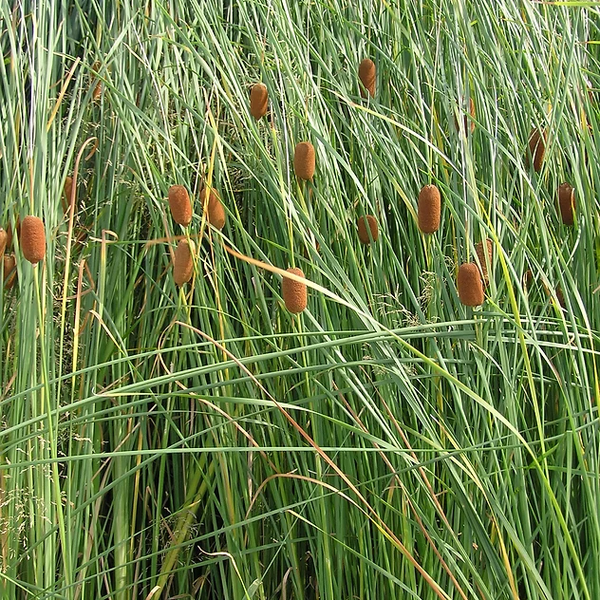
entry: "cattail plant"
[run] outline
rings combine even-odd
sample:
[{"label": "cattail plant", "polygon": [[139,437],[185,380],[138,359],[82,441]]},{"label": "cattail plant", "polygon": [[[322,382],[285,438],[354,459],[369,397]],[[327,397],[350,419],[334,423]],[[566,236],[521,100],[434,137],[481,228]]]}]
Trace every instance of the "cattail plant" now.
[{"label": "cattail plant", "polygon": [[[7,237],[6,242],[6,248],[11,250],[13,243],[13,229],[9,220],[6,230]],[[15,220],[17,237],[21,236],[20,235],[21,225],[20,217],[17,215]]]},{"label": "cattail plant", "polygon": [[188,226],[191,222],[193,213],[190,198],[187,189],[181,185],[174,185],[169,188],[168,195],[168,199],[173,219],[179,224],[183,226]]},{"label": "cattail plant", "polygon": [[534,128],[530,133],[528,145],[528,151],[525,158],[525,162],[528,169],[533,159],[533,166],[535,171],[539,173],[541,169],[546,149],[547,137],[547,131],[545,130],[541,131]]},{"label": "cattail plant", "polygon": [[489,284],[488,264],[491,268],[493,253],[493,243],[491,239],[487,238],[485,239],[487,240],[479,242],[476,246],[476,255],[478,256],[484,288]]},{"label": "cattail plant", "polygon": [[41,261],[45,257],[46,245],[44,224],[40,217],[30,216],[25,217],[21,225],[21,231],[19,237],[20,247],[24,257],[34,265]]},{"label": "cattail plant", "polygon": [[6,249],[8,236],[6,231],[1,227],[0,228],[0,258],[2,258],[4,254]]},{"label": "cattail plant", "polygon": [[[307,306],[307,285],[284,276],[282,283],[282,294],[287,310],[292,313],[295,314],[301,313]],[[303,278],[305,277],[303,271],[298,268],[290,268],[286,271]]]},{"label": "cattail plant", "polygon": [[313,145],[309,142],[305,141],[297,144],[295,148],[294,161],[294,168],[297,178],[304,180],[312,180],[315,170],[315,151]]},{"label": "cattail plant", "polygon": [[261,119],[266,114],[268,106],[268,91],[266,86],[262,83],[257,83],[252,86],[250,97],[250,111],[252,116],[257,120]]},{"label": "cattail plant", "polygon": [[458,292],[460,300],[464,305],[474,307],[483,304],[484,300],[484,291],[480,272],[476,264],[472,263],[465,263],[460,266],[458,273]]},{"label": "cattail plant", "polygon": [[69,209],[72,190],[73,188],[73,181],[71,176],[67,176],[65,180],[63,191],[64,192],[61,198],[63,210],[62,212],[66,214]]},{"label": "cattail plant", "polygon": [[563,224],[571,227],[574,223],[574,217],[576,204],[574,194],[574,188],[569,183],[565,182],[558,187],[558,199],[560,212]]},{"label": "cattail plant", "polygon": [[434,185],[426,185],[420,190],[418,201],[418,225],[420,230],[424,233],[433,233],[437,231],[440,225],[441,205],[441,199],[439,189]]},{"label": "cattail plant", "polygon": [[208,202],[207,209],[208,222],[214,227],[219,230],[223,229],[226,219],[226,213],[218,195],[215,190],[211,188],[210,191],[205,185],[200,192],[200,197],[204,203]]},{"label": "cattail plant", "polygon": [[369,244],[378,240],[378,223],[376,219],[373,215],[366,215],[358,219],[358,235],[362,244]]},{"label": "cattail plant", "polygon": [[[471,119],[466,115],[465,115],[463,120],[465,132],[469,130],[472,134],[475,129],[475,117],[476,115],[474,99],[471,96],[469,99],[469,112]],[[459,121],[455,116],[455,128],[459,131]]]},{"label": "cattail plant", "polygon": [[358,73],[361,84],[360,91],[362,98],[367,98],[367,92],[371,97],[375,97],[376,75],[376,67],[373,61],[368,58],[366,58],[360,63]]},{"label": "cattail plant", "polygon": [[102,83],[100,80],[96,81],[98,78],[98,73],[101,68],[101,63],[97,60],[92,66],[92,74],[90,83],[90,87],[94,85],[92,96],[94,101],[98,101],[100,99],[102,92]]},{"label": "cattail plant", "polygon": [[5,254],[3,258],[4,284],[5,288],[9,290],[14,286],[16,279],[16,260],[14,254]]},{"label": "cattail plant", "polygon": [[181,287],[191,279],[193,272],[193,255],[195,250],[195,246],[192,240],[183,239],[179,242],[175,251],[173,276],[176,284]]}]

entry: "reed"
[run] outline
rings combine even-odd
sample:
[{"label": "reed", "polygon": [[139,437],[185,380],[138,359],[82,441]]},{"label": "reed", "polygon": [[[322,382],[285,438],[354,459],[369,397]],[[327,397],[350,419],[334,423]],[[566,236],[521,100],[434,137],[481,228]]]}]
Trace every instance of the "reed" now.
[{"label": "reed", "polygon": [[[282,294],[286,308],[290,312],[294,314],[298,314],[305,310],[307,303],[307,285],[284,276],[282,283]],[[298,268],[288,268],[287,271],[288,272],[303,278],[305,277],[303,271]]]},{"label": "reed", "polygon": [[373,215],[366,215],[358,219],[358,235],[361,242],[366,245],[378,240],[378,223],[376,219]]},{"label": "reed", "polygon": [[563,224],[570,226],[574,226],[576,202],[575,204],[574,188],[568,183],[564,182],[558,187],[558,197],[560,214]]},{"label": "reed", "polygon": [[266,85],[262,83],[257,83],[252,86],[250,97],[250,110],[251,114],[256,120],[260,120],[266,114],[268,106],[268,91]]},{"label": "reed", "polygon": [[493,254],[493,241],[487,237],[486,240],[479,242],[476,246],[476,254],[478,258],[484,287],[486,287],[489,283],[489,277],[488,266],[491,267]]},{"label": "reed", "polygon": [[366,99],[368,94],[372,97],[375,97],[376,77],[376,67],[373,61],[368,58],[366,58],[360,63],[358,73],[361,84],[360,89],[361,97]]},{"label": "reed", "polygon": [[181,287],[191,279],[193,272],[193,254],[195,250],[195,246],[192,240],[183,239],[179,242],[175,251],[173,275],[176,285]]},{"label": "reed", "polygon": [[458,273],[458,292],[460,300],[464,305],[474,307],[483,304],[484,298],[484,291],[481,276],[479,269],[475,263],[465,263],[460,266]]},{"label": "reed", "polygon": [[435,185],[426,185],[420,190],[418,201],[418,225],[420,230],[424,233],[433,233],[439,230],[441,213],[441,198],[439,190]]},{"label": "reed", "polygon": [[207,203],[207,214],[209,223],[215,228],[220,230],[224,227],[226,220],[226,214],[224,208],[216,191],[212,188],[209,190],[205,185],[199,193],[203,203]]},{"label": "reed", "polygon": [[38,217],[30,215],[23,219],[19,239],[20,247],[24,257],[34,265],[43,260],[46,250],[45,230],[43,221]]},{"label": "reed", "polygon": [[183,226],[188,226],[192,220],[193,212],[189,195],[187,189],[181,185],[174,185],[169,188],[168,195],[169,204],[174,221]]},{"label": "reed", "polygon": [[5,254],[3,258],[3,264],[4,276],[3,274],[5,288],[8,290],[12,289],[16,281],[16,260],[14,254]]},{"label": "reed", "polygon": [[295,148],[294,159],[294,168],[297,178],[304,180],[312,180],[315,172],[315,151],[313,146],[308,140],[297,144]]},{"label": "reed", "polygon": [[547,130],[540,131],[539,129],[534,128],[530,133],[528,145],[528,151],[525,158],[525,162],[528,169],[532,165],[531,161],[533,160],[533,166],[535,171],[539,173],[541,170],[546,149],[547,137]]}]

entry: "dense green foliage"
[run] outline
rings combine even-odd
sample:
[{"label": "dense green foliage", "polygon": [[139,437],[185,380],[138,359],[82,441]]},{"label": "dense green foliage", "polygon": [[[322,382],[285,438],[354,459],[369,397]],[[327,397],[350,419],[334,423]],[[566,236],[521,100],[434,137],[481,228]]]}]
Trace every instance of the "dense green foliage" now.
[{"label": "dense green foliage", "polygon": [[[600,452],[596,350],[599,333],[600,152],[594,140],[600,121],[600,10],[591,3],[534,3],[529,0],[313,0],[211,0],[38,2],[0,0],[0,225],[16,231],[18,217],[40,215],[46,224],[46,259],[34,267],[23,258],[16,235],[13,243],[19,279],[0,293],[0,597],[10,599],[124,600],[160,598],[259,599],[505,598],[594,600],[600,597]],[[489,237],[493,247],[485,304],[473,309],[460,304],[456,283],[458,266],[476,260],[475,245]],[[310,283],[307,309],[296,317],[283,307],[280,270],[300,266]],[[429,182],[438,186],[443,200],[439,231],[425,236],[417,227],[417,194]],[[193,280],[179,289],[173,281],[172,256],[181,235],[197,241]],[[185,229],[172,221],[166,193],[172,184],[185,185],[195,200],[193,222]],[[204,183],[215,187],[227,212],[222,232],[210,226],[198,193]],[[294,177],[293,147],[304,139],[316,149],[316,172],[312,183]],[[563,226],[556,191],[565,180],[575,187],[575,225]],[[249,91],[258,80],[269,88],[269,111],[259,122],[249,114]],[[526,160],[531,129],[547,131],[546,153],[539,173]],[[362,99],[357,66],[367,56],[377,67],[375,98]],[[376,215],[380,239],[364,246],[358,239],[357,218]],[[64,213],[66,176],[75,179],[74,211]]]}]

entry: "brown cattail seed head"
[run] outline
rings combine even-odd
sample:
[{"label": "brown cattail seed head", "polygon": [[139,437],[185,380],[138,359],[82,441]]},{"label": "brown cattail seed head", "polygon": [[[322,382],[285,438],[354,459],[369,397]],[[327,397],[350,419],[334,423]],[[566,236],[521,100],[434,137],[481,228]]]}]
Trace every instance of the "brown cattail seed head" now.
[{"label": "brown cattail seed head", "polygon": [[192,219],[192,208],[191,203],[187,189],[183,186],[179,185],[174,185],[169,188],[168,199],[172,215],[175,221],[179,224],[185,226],[189,225]]},{"label": "brown cattail seed head", "polygon": [[70,205],[71,195],[73,187],[73,181],[71,176],[67,176],[65,180],[63,197],[61,199],[64,214],[66,214],[68,210]]},{"label": "brown cattail seed head", "polygon": [[[475,128],[475,121],[474,121],[476,113],[475,109],[475,105],[474,101],[471,96],[469,99],[469,112],[471,117],[471,121],[465,114],[463,122],[464,122],[464,129],[465,131],[469,130],[472,134]],[[458,131],[459,128],[459,123],[455,116],[455,126]]]},{"label": "brown cattail seed head", "polygon": [[[6,247],[7,249],[11,249],[13,244],[13,230],[10,221],[7,226],[6,233],[7,234]],[[18,215],[16,218],[16,226],[17,238],[20,234],[21,225],[20,218]]]},{"label": "brown cattail seed head", "polygon": [[358,235],[361,243],[370,245],[371,241],[376,242],[378,238],[378,224],[376,218],[372,215],[366,215],[358,219]]},{"label": "brown cattail seed head", "polygon": [[537,173],[541,170],[546,148],[547,136],[547,130],[541,131],[537,129],[533,129],[530,134],[528,145],[528,151],[526,155],[526,166],[529,167],[532,159],[534,169]]},{"label": "brown cattail seed head", "polygon": [[91,83],[94,87],[93,92],[93,100],[98,101],[102,93],[102,81],[96,81],[98,76],[97,74],[101,68],[101,63],[97,60],[92,66],[93,73],[91,79]]},{"label": "brown cattail seed head", "polygon": [[1,227],[0,228],[0,258],[2,258],[6,249],[8,236],[6,231]]},{"label": "brown cattail seed head", "polygon": [[257,120],[261,118],[266,114],[268,106],[268,91],[266,86],[262,83],[257,83],[252,86],[250,97],[250,111],[252,116]]},{"label": "brown cattail seed head", "polygon": [[460,266],[458,273],[458,292],[460,300],[464,305],[473,307],[481,305],[484,300],[484,293],[482,281],[479,269],[474,263],[465,263]]},{"label": "brown cattail seed head", "polygon": [[476,246],[476,252],[480,265],[483,283],[484,286],[487,286],[489,282],[488,266],[491,268],[493,252],[493,243],[489,238],[484,241],[479,242]]},{"label": "brown cattail seed head", "polygon": [[366,58],[360,63],[358,72],[361,83],[360,92],[362,98],[367,98],[367,93],[373,98],[375,94],[376,76],[376,67],[373,61],[368,58]]},{"label": "brown cattail seed head", "polygon": [[294,167],[297,177],[303,180],[312,180],[315,169],[315,151],[313,145],[309,142],[300,142],[295,146],[294,163]]},{"label": "brown cattail seed head", "polygon": [[35,265],[44,258],[46,249],[45,231],[43,221],[38,217],[28,215],[21,224],[21,230],[19,238],[20,246],[24,257],[30,262]]},{"label": "brown cattail seed head", "polygon": [[[307,306],[307,285],[284,276],[282,283],[282,294],[287,310],[292,313],[295,314],[301,313]],[[304,274],[302,270],[298,268],[288,268],[287,272],[292,273],[300,277],[304,278]]]},{"label": "brown cattail seed head", "polygon": [[6,289],[10,289],[13,287],[16,280],[16,263],[15,256],[11,254],[5,254],[3,258],[4,280],[4,285]]},{"label": "brown cattail seed head", "polygon": [[563,292],[561,287],[560,284],[556,287],[556,294],[559,305],[563,308],[566,308],[566,304]]},{"label": "brown cattail seed head", "polygon": [[560,185],[558,189],[558,196],[560,213],[561,215],[563,224],[571,227],[574,223],[575,204],[574,189],[569,183],[565,182]]},{"label": "brown cattail seed head", "polygon": [[433,233],[439,230],[441,210],[441,201],[439,189],[434,185],[426,185],[420,190],[418,201],[418,225],[420,230],[424,233]]},{"label": "brown cattail seed head", "polygon": [[193,273],[193,254],[195,249],[194,244],[191,240],[184,239],[179,242],[175,251],[174,262],[174,280],[177,286],[181,286],[188,282],[191,278]]},{"label": "brown cattail seed head", "polygon": [[203,187],[201,191],[200,196],[203,202],[206,202],[206,197],[208,194],[208,199],[207,214],[209,223],[217,229],[222,230],[225,224],[226,218],[225,210],[218,195],[214,189],[211,189],[209,194],[207,187]]}]

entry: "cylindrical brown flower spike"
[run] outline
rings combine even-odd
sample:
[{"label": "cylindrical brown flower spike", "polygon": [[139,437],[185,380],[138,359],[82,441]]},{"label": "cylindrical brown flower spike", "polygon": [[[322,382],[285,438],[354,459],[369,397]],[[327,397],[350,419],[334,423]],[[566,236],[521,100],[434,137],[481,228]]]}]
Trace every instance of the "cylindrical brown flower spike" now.
[{"label": "cylindrical brown flower spike", "polygon": [[574,218],[576,203],[575,204],[574,188],[569,183],[565,182],[560,185],[558,189],[558,193],[559,207],[563,224],[571,227],[574,223]]},{"label": "cylindrical brown flower spike", "polygon": [[[469,130],[472,134],[475,128],[475,121],[474,121],[476,113],[475,110],[475,105],[474,101],[471,96],[469,99],[469,112],[471,117],[471,121],[465,114],[464,119],[464,127],[465,131]],[[459,123],[455,116],[455,127],[458,131],[459,127]]]},{"label": "cylindrical brown flower spike", "polygon": [[378,224],[376,218],[372,215],[366,215],[358,219],[358,235],[362,244],[369,244],[378,240]]},{"label": "cylindrical brown flower spike", "polygon": [[528,147],[528,151],[526,155],[526,166],[529,167],[532,159],[534,169],[537,173],[541,170],[546,148],[547,136],[547,130],[541,131],[538,129],[532,129],[529,138]]},{"label": "cylindrical brown flower spike", "polygon": [[5,254],[3,258],[4,278],[4,285],[6,289],[10,289],[13,287],[16,280],[16,263],[15,256],[11,254]]},{"label": "cylindrical brown flower spike", "polygon": [[206,202],[206,196],[208,194],[208,203],[207,210],[208,220],[211,225],[220,230],[224,227],[226,219],[226,213],[218,195],[214,189],[211,189],[209,195],[207,187],[203,187],[201,191],[200,196],[203,202]]},{"label": "cylindrical brown flower spike", "polygon": [[[488,286],[489,280],[488,266],[491,268],[493,253],[493,243],[491,239],[488,238],[484,241],[479,242],[476,246],[476,252],[480,265],[483,283],[484,286]],[[484,254],[484,243],[486,252]],[[487,264],[485,263],[487,258]]]},{"label": "cylindrical brown flower spike", "polygon": [[175,251],[174,262],[174,270],[173,274],[175,283],[180,287],[186,283],[191,279],[193,272],[193,254],[195,249],[194,242],[184,239],[179,242]]},{"label": "cylindrical brown flower spike", "polygon": [[[292,313],[295,314],[301,313],[307,306],[307,285],[284,276],[282,283],[282,294],[287,310]],[[287,271],[303,278],[305,277],[303,271],[298,268],[289,268]]]},{"label": "cylindrical brown flower spike", "polygon": [[19,237],[20,246],[24,257],[34,265],[41,261],[45,257],[46,245],[44,223],[39,217],[29,215],[22,220],[21,227],[21,231]]},{"label": "cylindrical brown flower spike", "polygon": [[0,228],[0,258],[2,258],[4,254],[7,244],[8,236],[6,231],[1,227]]},{"label": "cylindrical brown flower spike", "polygon": [[266,86],[262,83],[257,83],[252,86],[250,97],[250,111],[252,116],[257,120],[261,119],[266,114],[268,106],[268,91]]},{"label": "cylindrical brown flower spike", "polygon": [[183,186],[179,185],[174,185],[169,188],[168,199],[173,218],[179,225],[187,226],[191,222],[193,213],[191,203],[187,189]]},{"label": "cylindrical brown flower spike", "polygon": [[71,176],[66,176],[63,192],[63,196],[61,199],[63,209],[63,213],[67,214],[70,204],[71,196],[73,185],[73,181]]},{"label": "cylindrical brown flower spike", "polygon": [[484,291],[480,272],[476,264],[472,263],[465,263],[460,266],[458,273],[458,292],[460,300],[464,305],[474,307],[483,304],[484,300]]},{"label": "cylindrical brown flower spike", "polygon": [[[7,226],[6,233],[7,234],[6,247],[7,249],[11,249],[13,244],[13,230],[10,221]],[[16,227],[17,237],[21,236],[20,235],[21,224],[19,216],[16,216]]]},{"label": "cylindrical brown flower spike", "polygon": [[434,233],[439,229],[441,212],[441,199],[439,189],[434,185],[426,185],[420,190],[418,201],[418,225],[420,230],[424,233]]},{"label": "cylindrical brown flower spike", "polygon": [[361,97],[366,99],[368,93],[371,97],[375,97],[376,75],[376,67],[373,61],[368,58],[366,58],[360,63],[358,72],[360,80],[362,84],[360,88]]},{"label": "cylindrical brown flower spike", "polygon": [[94,85],[93,96],[93,101],[98,101],[102,93],[102,83],[99,79],[96,83],[98,77],[98,73],[101,68],[101,63],[97,60],[92,66],[92,74],[91,79],[90,86]]},{"label": "cylindrical brown flower spike", "polygon": [[312,180],[315,170],[315,151],[313,145],[309,142],[305,141],[297,144],[295,148],[294,161],[294,167],[297,177],[303,180]]}]

